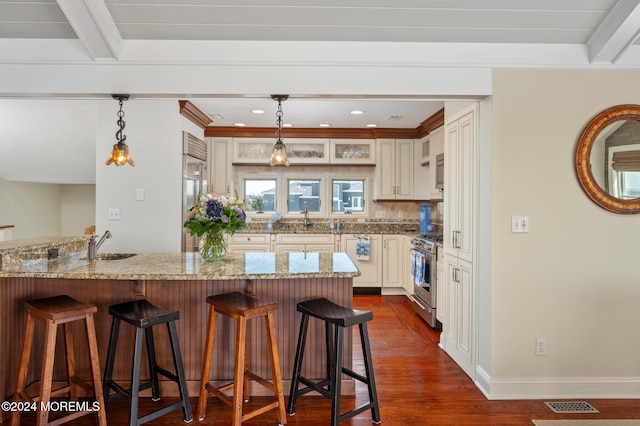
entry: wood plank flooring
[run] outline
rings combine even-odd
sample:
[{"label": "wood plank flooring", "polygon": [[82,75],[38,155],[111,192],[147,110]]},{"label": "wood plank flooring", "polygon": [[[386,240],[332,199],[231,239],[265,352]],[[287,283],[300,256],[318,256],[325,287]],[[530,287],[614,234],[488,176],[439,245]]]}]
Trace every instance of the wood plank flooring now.
[{"label": "wood plank flooring", "polygon": [[[370,339],[383,426],[455,425],[532,425],[531,419],[640,419],[640,400],[587,400],[601,413],[593,414],[555,414],[540,400],[488,401],[472,382],[438,346],[439,334],[429,327],[413,312],[409,300],[403,296],[355,295],[354,306],[358,309],[365,309],[374,311],[374,319],[369,324]],[[299,397],[295,416],[288,417],[288,425],[323,426],[329,425],[330,405],[328,400],[315,396]],[[209,398],[206,419],[201,423],[195,418],[193,424],[230,425],[230,408],[216,399]],[[108,417],[109,425],[127,425],[127,401],[120,400],[109,404]],[[342,398],[345,410],[367,400],[366,386],[357,384],[356,396]],[[146,424],[151,425],[183,425],[182,412],[178,410]],[[271,411],[244,423],[246,425],[276,425],[275,411]],[[342,425],[360,426],[372,424],[370,412],[365,412],[346,422]],[[354,335],[354,370],[362,371],[361,351],[358,337]],[[168,399],[155,404],[145,397],[140,404],[141,413],[146,413],[158,404],[168,404]],[[80,426],[97,424],[91,415],[72,423]],[[35,416],[27,414],[22,416],[24,426],[35,425]],[[254,398],[248,405],[263,403],[264,398]],[[196,395],[190,399],[195,410],[198,400]]]}]

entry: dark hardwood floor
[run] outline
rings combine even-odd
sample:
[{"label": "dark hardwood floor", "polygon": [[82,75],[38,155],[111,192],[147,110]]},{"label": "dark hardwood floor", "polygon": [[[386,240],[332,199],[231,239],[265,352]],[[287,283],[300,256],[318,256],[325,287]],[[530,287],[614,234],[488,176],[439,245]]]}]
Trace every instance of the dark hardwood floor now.
[{"label": "dark hardwood floor", "polygon": [[[392,426],[451,425],[532,425],[531,419],[640,419],[640,400],[587,400],[601,413],[593,414],[555,414],[540,400],[487,400],[472,382],[438,346],[439,334],[425,324],[413,311],[407,297],[401,296],[356,295],[354,299],[354,306],[359,309],[368,309],[375,313],[369,327],[376,381],[383,425]],[[299,398],[295,416],[288,417],[288,425],[324,426],[329,424],[330,402],[322,397],[304,396]],[[230,408],[214,398],[209,398],[207,416],[203,423],[194,418],[193,424],[230,425]],[[127,425],[127,401],[120,400],[109,404],[108,417],[109,425]],[[184,425],[180,409],[147,425]],[[345,408],[367,400],[366,386],[357,385],[356,396],[342,398]],[[275,411],[271,411],[244,423],[248,425],[276,425]],[[368,411],[344,423],[353,426],[372,425],[371,417]],[[354,336],[355,370],[362,371],[361,352],[358,338]],[[87,416],[71,423],[82,426],[96,424],[94,417]],[[141,412],[149,412],[155,403],[145,398],[141,403]],[[35,425],[34,415],[23,415],[23,425]],[[249,404],[259,404],[261,398],[254,398]],[[197,396],[190,400],[195,411]]]}]

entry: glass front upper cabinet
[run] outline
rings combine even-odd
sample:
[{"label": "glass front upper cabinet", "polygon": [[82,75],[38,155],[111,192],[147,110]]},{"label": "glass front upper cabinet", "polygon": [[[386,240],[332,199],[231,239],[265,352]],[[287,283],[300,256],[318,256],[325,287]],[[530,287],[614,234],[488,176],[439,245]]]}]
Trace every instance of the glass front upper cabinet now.
[{"label": "glass front upper cabinet", "polygon": [[[292,165],[299,164],[329,164],[329,139],[315,139],[283,138],[283,141],[287,148],[287,154]],[[234,138],[234,158],[233,162],[239,164],[268,164],[270,159],[275,139],[257,138]]]},{"label": "glass front upper cabinet", "polygon": [[375,164],[375,139],[332,139],[330,144],[331,156],[330,163],[339,164]]}]

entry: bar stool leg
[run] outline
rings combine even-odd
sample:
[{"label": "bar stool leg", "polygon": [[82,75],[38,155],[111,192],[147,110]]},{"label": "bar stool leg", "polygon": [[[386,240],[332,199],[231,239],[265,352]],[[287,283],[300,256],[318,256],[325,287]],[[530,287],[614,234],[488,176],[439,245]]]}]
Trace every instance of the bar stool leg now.
[{"label": "bar stool leg", "polygon": [[236,353],[234,379],[235,385],[233,391],[233,405],[232,426],[241,426],[242,418],[242,407],[244,394],[245,380],[245,371],[246,367],[245,362],[246,361],[245,357],[246,345],[245,341],[246,335],[246,321],[244,317],[237,317],[237,323],[236,346]]},{"label": "bar stool leg", "polygon": [[169,321],[167,324],[172,352],[173,352],[174,366],[178,380],[179,391],[183,409],[184,421],[186,423],[190,423],[193,419],[187,388],[182,358],[178,340],[176,326],[174,321]]},{"label": "bar stool leg", "polygon": [[99,406],[98,417],[98,422],[99,426],[107,426],[106,412],[106,408],[100,374],[99,355],[96,336],[94,319],[93,314],[90,314],[85,317],[86,331],[88,344],[94,392],[94,396]]},{"label": "bar stool leg", "polygon": [[156,402],[160,400],[159,386],[157,370],[157,365],[154,341],[154,337],[152,327],[147,327],[145,330],[145,336],[147,351],[148,364],[150,375],[151,386],[152,392],[152,401]]},{"label": "bar stool leg", "polygon": [[135,342],[131,378],[131,391],[129,421],[130,426],[137,426],[137,417],[139,401],[140,376],[141,366],[141,362],[142,342],[144,330],[143,328],[136,328]]},{"label": "bar stool leg", "polygon": [[108,349],[103,382],[103,394],[105,402],[109,402],[111,398],[110,395],[110,389],[109,384],[112,379],[112,374],[114,366],[117,345],[120,325],[120,319],[113,317],[112,322],[110,336],[108,345]]},{"label": "bar stool leg", "polygon": [[338,326],[334,326],[334,339],[333,363],[329,389],[332,391],[332,400],[331,425],[336,426],[339,424],[340,412],[341,381],[342,369],[343,331],[343,327]]},{"label": "bar stool leg", "polygon": [[363,356],[365,365],[365,369],[368,382],[368,386],[369,400],[372,405],[371,410],[373,422],[377,424],[381,422],[381,419],[375,383],[372,359],[368,334],[368,330],[366,322],[359,325],[360,331],[361,345],[363,352]]},{"label": "bar stool leg", "polygon": [[210,379],[210,372],[213,352],[216,323],[216,313],[213,305],[209,305],[207,331],[204,350],[203,364],[200,385],[200,389],[197,412],[198,419],[201,421],[205,418],[208,393],[206,387]]},{"label": "bar stool leg", "polygon": [[284,394],[282,384],[282,377],[280,367],[280,361],[278,352],[274,317],[272,312],[268,312],[265,321],[268,341],[270,360],[271,358],[272,375],[273,389],[279,405],[277,411],[278,424],[282,425],[286,423],[286,416],[284,400]]},{"label": "bar stool leg", "polygon": [[40,404],[37,409],[37,420],[36,425],[39,426],[46,425],[48,421],[49,410],[42,410],[43,405],[45,408],[49,404],[52,388],[52,382],[55,353],[55,347],[57,331],[57,325],[52,321],[47,321],[46,325],[44,353],[44,358],[42,366],[40,398]]},{"label": "bar stool leg", "polygon": [[309,320],[307,315],[302,314],[301,324],[300,327],[297,347],[294,361],[293,376],[291,382],[291,386],[287,408],[287,413],[294,416],[296,408],[297,393],[303,356],[306,342],[306,338]]},{"label": "bar stool leg", "polygon": [[[17,388],[15,397],[15,401],[18,402],[22,399],[20,394],[24,391],[26,383],[28,366],[30,357],[33,340],[35,323],[30,311],[28,311],[27,314],[23,343],[22,354],[19,367],[19,372],[17,382]],[[21,414],[20,410],[13,411],[11,426],[20,426]]]},{"label": "bar stool leg", "polygon": [[67,362],[68,378],[68,382],[70,397],[71,400],[76,401],[78,400],[77,386],[74,380],[76,374],[75,371],[75,352],[73,342],[73,338],[72,333],[71,324],[67,323],[63,323],[63,328],[65,340],[65,350]]}]

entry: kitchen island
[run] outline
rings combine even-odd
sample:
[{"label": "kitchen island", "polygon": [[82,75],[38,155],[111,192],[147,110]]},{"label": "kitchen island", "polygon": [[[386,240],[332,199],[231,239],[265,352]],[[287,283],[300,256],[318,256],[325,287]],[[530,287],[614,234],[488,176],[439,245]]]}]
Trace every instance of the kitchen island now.
[{"label": "kitchen island", "polygon": [[[111,320],[108,311],[109,305],[135,299],[145,298],[154,304],[168,310],[177,310],[181,313],[177,326],[189,392],[192,397],[198,395],[208,311],[207,296],[235,291],[241,291],[279,304],[275,317],[284,389],[288,393],[300,318],[295,306],[300,301],[323,297],[344,306],[352,307],[352,278],[360,273],[345,253],[244,253],[230,254],[220,262],[204,262],[197,253],[170,253],[125,255],[103,255],[104,259],[88,262],[85,252],[72,252],[56,259],[6,256],[0,274],[0,336],[4,347],[0,355],[0,391],[4,400],[10,399],[14,391],[26,315],[24,304],[27,300],[64,294],[99,307],[95,319],[101,366],[104,370]],[[235,325],[229,318],[219,316],[216,333],[216,344],[211,375],[212,381],[227,382],[232,381]],[[304,366],[309,377],[323,378],[325,373],[323,325],[311,322]],[[248,351],[252,370],[270,379],[264,325],[249,323]],[[133,329],[122,327],[113,379],[126,385],[130,379],[130,364],[133,342]],[[159,365],[172,368],[167,332],[159,329],[155,334]],[[78,350],[77,360],[79,375],[89,377],[88,359]],[[44,337],[43,327],[37,327],[33,354],[42,354]],[[62,380],[66,369],[62,357],[56,357],[54,380]],[[163,395],[177,396],[177,386],[167,381],[162,384]],[[38,380],[39,362],[32,357],[29,382]],[[85,338],[83,327],[74,325],[74,335],[80,349]],[[344,367],[352,366],[351,344],[345,342]],[[354,394],[353,380],[344,380],[343,387],[344,394]],[[259,396],[263,390],[263,386],[252,386],[251,393]],[[345,330],[346,339],[352,339],[349,330]],[[143,379],[149,372],[143,367]]]}]

